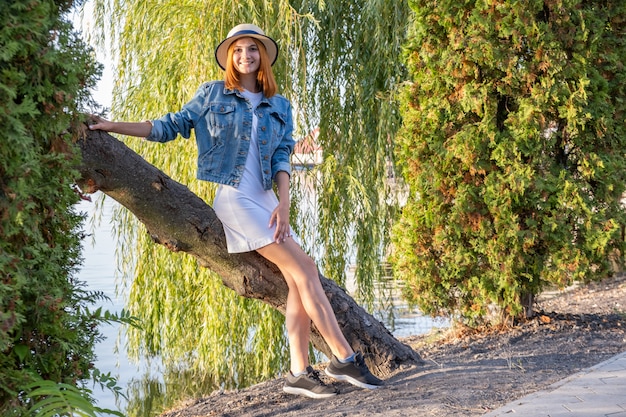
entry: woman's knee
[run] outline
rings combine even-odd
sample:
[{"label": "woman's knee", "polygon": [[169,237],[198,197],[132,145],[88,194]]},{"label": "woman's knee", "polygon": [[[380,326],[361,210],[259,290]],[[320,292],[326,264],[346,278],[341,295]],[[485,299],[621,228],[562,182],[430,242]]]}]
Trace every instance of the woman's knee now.
[{"label": "woman's knee", "polygon": [[319,275],[317,266],[314,260],[307,255],[304,255],[295,259],[291,262],[284,265],[278,265],[285,276],[288,276],[299,287],[303,280],[318,279]]},{"label": "woman's knee", "polygon": [[317,266],[315,262],[311,257],[307,255],[305,259],[302,263],[302,268],[306,271],[307,275],[313,275],[317,277],[318,275],[318,270]]}]

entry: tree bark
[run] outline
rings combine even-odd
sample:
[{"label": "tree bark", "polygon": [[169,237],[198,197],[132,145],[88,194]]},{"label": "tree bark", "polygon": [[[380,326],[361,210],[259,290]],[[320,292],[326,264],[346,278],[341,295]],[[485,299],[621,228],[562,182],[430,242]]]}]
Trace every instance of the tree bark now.
[{"label": "tree bark", "polygon": [[[77,129],[78,144],[83,157],[79,169],[81,177],[77,182],[85,193],[104,192],[132,212],[145,226],[153,240],[175,252],[181,251],[193,255],[201,265],[217,273],[227,287],[244,297],[259,299],[277,309],[284,314],[288,289],[283,277],[277,267],[256,253],[228,254],[222,225],[212,208],[185,186],[173,180],[114,137],[103,131],[91,131],[82,125]],[[404,364],[423,364],[419,354],[400,342],[376,319],[357,304],[342,288],[320,274],[320,279],[345,336],[354,350],[363,352],[370,369],[379,375],[386,375]],[[312,340],[315,347],[330,357],[330,350],[317,330],[313,327]]]}]

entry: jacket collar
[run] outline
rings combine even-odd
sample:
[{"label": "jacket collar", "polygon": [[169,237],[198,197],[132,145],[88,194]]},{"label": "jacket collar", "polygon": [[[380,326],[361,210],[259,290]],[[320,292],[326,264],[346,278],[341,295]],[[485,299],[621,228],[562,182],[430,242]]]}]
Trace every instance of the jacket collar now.
[{"label": "jacket collar", "polygon": [[[243,99],[239,90],[235,89],[229,89],[225,87],[224,88],[224,94],[227,95],[233,95],[233,94]],[[270,106],[271,106],[271,101],[267,98],[264,95],[260,103],[264,103]]]}]

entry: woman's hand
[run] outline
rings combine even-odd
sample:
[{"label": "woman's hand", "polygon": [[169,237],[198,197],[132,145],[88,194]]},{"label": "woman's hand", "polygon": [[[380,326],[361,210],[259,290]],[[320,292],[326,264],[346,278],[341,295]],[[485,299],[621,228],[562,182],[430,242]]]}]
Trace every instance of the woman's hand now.
[{"label": "woman's hand", "polygon": [[114,126],[114,122],[109,121],[99,116],[93,115],[91,115],[91,120],[96,122],[94,124],[90,124],[89,127],[90,130],[101,130],[109,132],[113,130]]},{"label": "woman's hand", "polygon": [[278,245],[286,240],[286,239],[291,237],[291,232],[289,218],[289,205],[280,201],[278,205],[271,214],[269,226],[267,226],[271,228],[275,225],[276,227],[274,235],[274,240]]},{"label": "woman's hand", "polygon": [[270,220],[269,227],[276,226],[276,229],[274,235],[274,241],[279,244],[285,241],[285,239],[291,237],[291,231],[289,221],[290,204],[289,191],[289,182],[290,178],[288,172],[281,171],[276,174],[275,179],[277,186],[279,203],[272,213]]}]

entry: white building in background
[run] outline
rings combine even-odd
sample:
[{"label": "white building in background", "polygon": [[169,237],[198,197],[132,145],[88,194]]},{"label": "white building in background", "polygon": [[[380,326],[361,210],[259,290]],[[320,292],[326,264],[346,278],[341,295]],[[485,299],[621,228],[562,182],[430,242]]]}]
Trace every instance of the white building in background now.
[{"label": "white building in background", "polygon": [[323,160],[323,151],[317,140],[319,136],[319,127],[316,127],[309,135],[297,141],[292,156],[292,164],[295,166],[303,166],[310,167],[321,164]]}]

